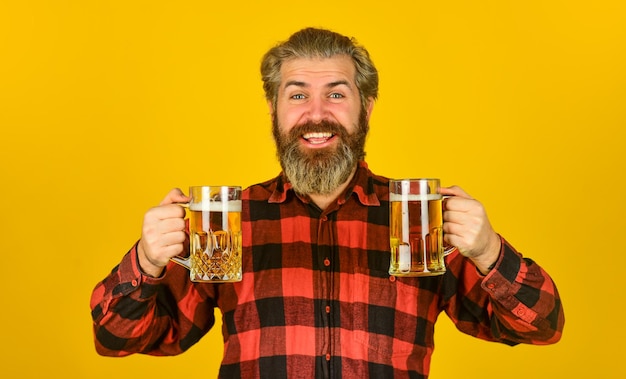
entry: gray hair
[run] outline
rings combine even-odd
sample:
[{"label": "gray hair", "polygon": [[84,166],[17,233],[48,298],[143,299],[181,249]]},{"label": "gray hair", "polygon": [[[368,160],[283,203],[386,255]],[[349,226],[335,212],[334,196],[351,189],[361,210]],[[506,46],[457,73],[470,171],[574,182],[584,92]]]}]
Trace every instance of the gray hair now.
[{"label": "gray hair", "polygon": [[289,39],[273,47],[264,55],[261,65],[261,72],[266,99],[271,102],[275,110],[280,82],[280,74],[282,63],[288,60],[298,58],[329,58],[339,55],[349,56],[355,64],[356,73],[355,81],[359,91],[362,105],[365,110],[370,97],[375,100],[378,95],[378,73],[366,49],[358,44],[354,38],[350,38],[329,30],[313,28],[305,28],[291,35]]}]

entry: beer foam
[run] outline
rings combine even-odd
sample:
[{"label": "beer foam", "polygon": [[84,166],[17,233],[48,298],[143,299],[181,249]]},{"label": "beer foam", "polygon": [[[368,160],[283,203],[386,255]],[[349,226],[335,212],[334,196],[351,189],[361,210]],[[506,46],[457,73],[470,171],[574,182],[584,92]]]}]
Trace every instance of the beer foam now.
[{"label": "beer foam", "polygon": [[[220,201],[203,201],[205,202],[193,203],[189,203],[189,210],[194,211],[222,212],[223,208],[223,203]],[[228,200],[227,210],[230,212],[242,212],[242,200]]]},{"label": "beer foam", "polygon": [[411,194],[405,195],[393,193],[390,193],[390,202],[399,202],[404,200],[409,201],[430,201],[443,199],[441,194]]}]

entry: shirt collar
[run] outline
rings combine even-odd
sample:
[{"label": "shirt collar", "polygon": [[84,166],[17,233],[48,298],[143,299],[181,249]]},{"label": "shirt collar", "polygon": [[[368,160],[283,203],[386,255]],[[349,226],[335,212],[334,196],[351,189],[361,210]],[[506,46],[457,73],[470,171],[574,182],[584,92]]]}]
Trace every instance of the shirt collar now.
[{"label": "shirt collar", "polygon": [[[350,183],[344,192],[339,196],[337,201],[338,205],[342,205],[350,198],[352,194],[356,195],[359,202],[366,206],[380,206],[380,202],[378,197],[375,192],[372,174],[369,169],[366,161],[359,161],[356,171]],[[291,184],[285,174],[281,172],[277,179],[276,186],[269,199],[269,203],[282,203],[286,201],[289,193],[293,193],[293,189]],[[295,195],[305,203],[309,203],[310,199],[306,196]]]}]

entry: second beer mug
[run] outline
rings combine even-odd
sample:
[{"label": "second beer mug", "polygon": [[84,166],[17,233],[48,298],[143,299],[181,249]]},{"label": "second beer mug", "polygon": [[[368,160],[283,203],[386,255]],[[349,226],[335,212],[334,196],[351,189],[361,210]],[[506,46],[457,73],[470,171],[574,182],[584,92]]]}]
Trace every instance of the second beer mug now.
[{"label": "second beer mug", "polygon": [[455,248],[445,249],[443,241],[443,228],[442,203],[443,197],[440,192],[440,184],[439,179],[404,179],[402,180],[390,180],[390,236],[391,258],[389,274],[396,276],[431,276],[445,274],[444,256],[451,252]]},{"label": "second beer mug", "polygon": [[188,258],[178,257],[173,257],[172,260],[190,270],[190,280],[197,282],[236,282],[242,280],[241,207],[241,187],[217,186],[192,186],[189,193],[190,199],[188,207],[190,253]]}]

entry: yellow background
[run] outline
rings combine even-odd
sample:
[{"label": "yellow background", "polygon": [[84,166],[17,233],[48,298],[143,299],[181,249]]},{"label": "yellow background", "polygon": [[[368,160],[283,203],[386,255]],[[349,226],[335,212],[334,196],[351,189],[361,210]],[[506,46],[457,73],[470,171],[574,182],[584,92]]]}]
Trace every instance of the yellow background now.
[{"label": "yellow background", "polygon": [[619,0],[571,1],[308,1],[21,1],[0,2],[0,164],[1,232],[0,377],[7,378],[70,377],[84,378],[195,377],[206,367],[206,377],[216,377],[222,349],[219,326],[182,356],[165,358],[134,356],[118,359],[97,356],[93,348],[89,302],[92,287],[106,275],[139,236],[143,212],[160,201],[171,188],[200,184],[253,184],[279,173],[258,71],[260,57],[271,45],[304,26],[322,26],[356,37],[371,53],[381,75],[380,100],[375,107],[366,148],[371,169],[387,176],[437,176],[446,185],[458,184],[485,204],[493,224],[517,249],[539,262],[556,279],[566,310],[566,329],[561,343],[551,346],[507,346],[480,341],[458,333],[444,315],[438,324],[432,370],[433,378],[624,378],[624,259],[626,75],[626,6]]}]

